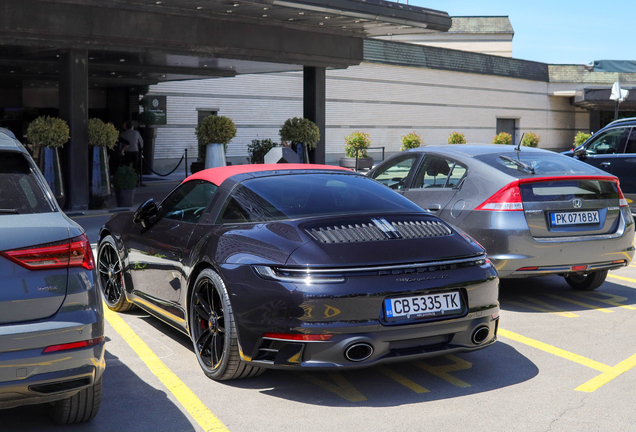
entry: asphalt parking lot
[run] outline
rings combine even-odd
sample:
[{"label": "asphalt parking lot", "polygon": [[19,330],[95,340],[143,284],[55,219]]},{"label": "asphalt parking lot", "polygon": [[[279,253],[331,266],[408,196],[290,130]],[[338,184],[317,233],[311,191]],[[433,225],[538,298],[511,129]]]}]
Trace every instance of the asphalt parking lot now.
[{"label": "asphalt parking lot", "polygon": [[[430,360],[395,364],[356,371],[301,373],[286,371],[269,371],[257,378],[220,383],[208,380],[200,370],[189,338],[140,310],[122,314],[107,313],[107,344],[104,395],[100,412],[91,423],[64,428],[73,431],[277,431],[299,429],[305,431],[355,431],[388,430],[421,431],[462,430],[519,431],[636,431],[636,414],[633,409],[633,390],[636,384],[636,264],[614,272],[600,288],[591,292],[575,292],[559,277],[507,281],[501,284],[500,299],[502,308],[498,343],[490,348],[469,354],[449,355]],[[0,410],[0,431],[51,431],[59,429],[48,422],[41,406]],[[91,241],[95,242],[95,230],[108,216],[85,216],[76,220],[87,228]]]}]

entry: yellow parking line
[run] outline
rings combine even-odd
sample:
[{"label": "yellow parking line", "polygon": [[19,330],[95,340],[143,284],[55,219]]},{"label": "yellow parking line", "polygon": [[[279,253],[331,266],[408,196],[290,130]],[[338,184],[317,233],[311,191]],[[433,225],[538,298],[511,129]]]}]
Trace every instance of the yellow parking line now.
[{"label": "yellow parking line", "polygon": [[608,277],[617,279],[634,283],[636,283],[636,279],[628,278],[626,277],[609,274]]},{"label": "yellow parking line", "polygon": [[631,306],[620,303],[622,301],[626,301],[628,298],[620,296],[596,291],[594,292],[572,292],[572,294],[596,301],[631,310],[636,310],[636,307]]},{"label": "yellow parking line", "polygon": [[563,316],[572,318],[580,316],[572,312],[565,311],[561,309],[555,307],[555,306],[537,299],[527,296],[521,297],[529,302],[539,305],[539,307],[527,305],[524,306],[532,310],[536,310],[544,312],[547,312]]},{"label": "yellow parking line", "polygon": [[144,362],[148,367],[177,399],[180,403],[190,414],[194,419],[206,432],[215,431],[229,431],[226,427],[180,379],[173,373],[120,316],[105,307],[105,317],[108,322],[121,336],[130,346]]},{"label": "yellow parking line", "polygon": [[377,366],[375,369],[388,377],[393,380],[417,393],[424,393],[429,392],[429,390],[412,381],[398,373],[385,366]]},{"label": "yellow parking line", "polygon": [[611,367],[606,365],[570,352],[561,349],[545,343],[531,339],[515,333],[499,328],[498,335],[524,344],[552,354],[602,372],[607,372],[613,369]]},{"label": "yellow parking line", "polygon": [[596,306],[575,300],[560,296],[552,294],[545,294],[549,297],[555,298],[555,299],[567,302],[574,304],[578,306],[585,307],[591,309],[600,311],[606,313],[611,313],[615,312],[611,310],[606,308]]},{"label": "yellow parking line", "polygon": [[627,371],[636,366],[636,353],[609,370],[599,375],[578,387],[575,390],[586,392],[592,392]]}]

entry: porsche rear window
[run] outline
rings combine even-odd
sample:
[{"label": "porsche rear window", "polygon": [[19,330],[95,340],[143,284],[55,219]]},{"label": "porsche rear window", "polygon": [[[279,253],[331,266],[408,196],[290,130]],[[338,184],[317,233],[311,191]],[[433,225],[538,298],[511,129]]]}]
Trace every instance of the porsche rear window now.
[{"label": "porsche rear window", "polygon": [[31,170],[30,165],[22,154],[13,152],[0,152],[0,216],[8,214],[23,214],[52,212],[54,210],[36,179],[35,175]]},{"label": "porsche rear window", "polygon": [[[500,153],[492,153],[475,156],[475,159],[479,160],[505,173],[518,178],[525,178],[533,176],[560,175],[575,175],[598,174],[598,170],[592,166],[572,158],[557,153],[526,151],[522,150],[518,152],[512,151],[503,151]],[[534,170],[534,174],[523,166],[531,167]],[[506,158],[512,159],[520,162],[520,164],[516,164]]]},{"label": "porsche rear window", "polygon": [[375,212],[422,212],[422,209],[402,196],[371,179],[361,176],[337,174],[294,174],[288,175],[263,177],[246,180],[236,186],[221,211],[219,223],[261,222],[327,215],[356,214]]}]

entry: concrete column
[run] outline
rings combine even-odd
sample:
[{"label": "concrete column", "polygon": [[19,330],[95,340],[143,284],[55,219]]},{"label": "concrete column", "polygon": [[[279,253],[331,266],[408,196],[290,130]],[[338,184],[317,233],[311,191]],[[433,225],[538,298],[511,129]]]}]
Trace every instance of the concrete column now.
[{"label": "concrete column", "polygon": [[77,49],[70,49],[60,53],[59,107],[60,117],[68,122],[70,133],[70,141],[65,145],[63,153],[65,173],[65,187],[67,195],[66,209],[73,210],[87,210],[89,205],[88,128],[88,59],[87,50]]},{"label": "concrete column", "polygon": [[317,144],[315,149],[309,152],[309,157],[310,163],[324,164],[326,159],[325,135],[326,113],[326,67],[303,67],[303,96],[304,100],[303,104],[303,116],[316,124],[320,130],[320,140]]}]

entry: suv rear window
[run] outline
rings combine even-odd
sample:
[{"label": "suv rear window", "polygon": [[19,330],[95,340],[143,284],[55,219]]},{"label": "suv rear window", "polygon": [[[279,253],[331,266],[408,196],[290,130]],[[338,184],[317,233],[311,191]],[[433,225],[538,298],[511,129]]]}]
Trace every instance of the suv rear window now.
[{"label": "suv rear window", "polygon": [[375,212],[422,212],[421,208],[402,196],[372,179],[362,176],[342,174],[293,174],[257,178],[246,180],[235,187],[221,212],[219,223],[261,222],[327,215],[356,214]]},{"label": "suv rear window", "polygon": [[26,214],[52,212],[54,208],[49,201],[37,180],[35,175],[31,170],[31,166],[27,160],[22,154],[13,152],[0,152],[0,215],[13,214]]},{"label": "suv rear window", "polygon": [[[521,165],[522,164],[533,168],[534,170],[534,176],[551,175],[581,175],[598,174],[598,170],[590,165],[569,157],[559,154],[546,151],[542,152],[526,151],[522,150],[518,152],[512,151],[510,152],[492,153],[475,156],[475,159],[479,160],[505,173],[518,178],[526,178],[533,175],[533,174]],[[502,159],[500,156],[522,162],[520,164],[516,164],[509,160]]]}]

